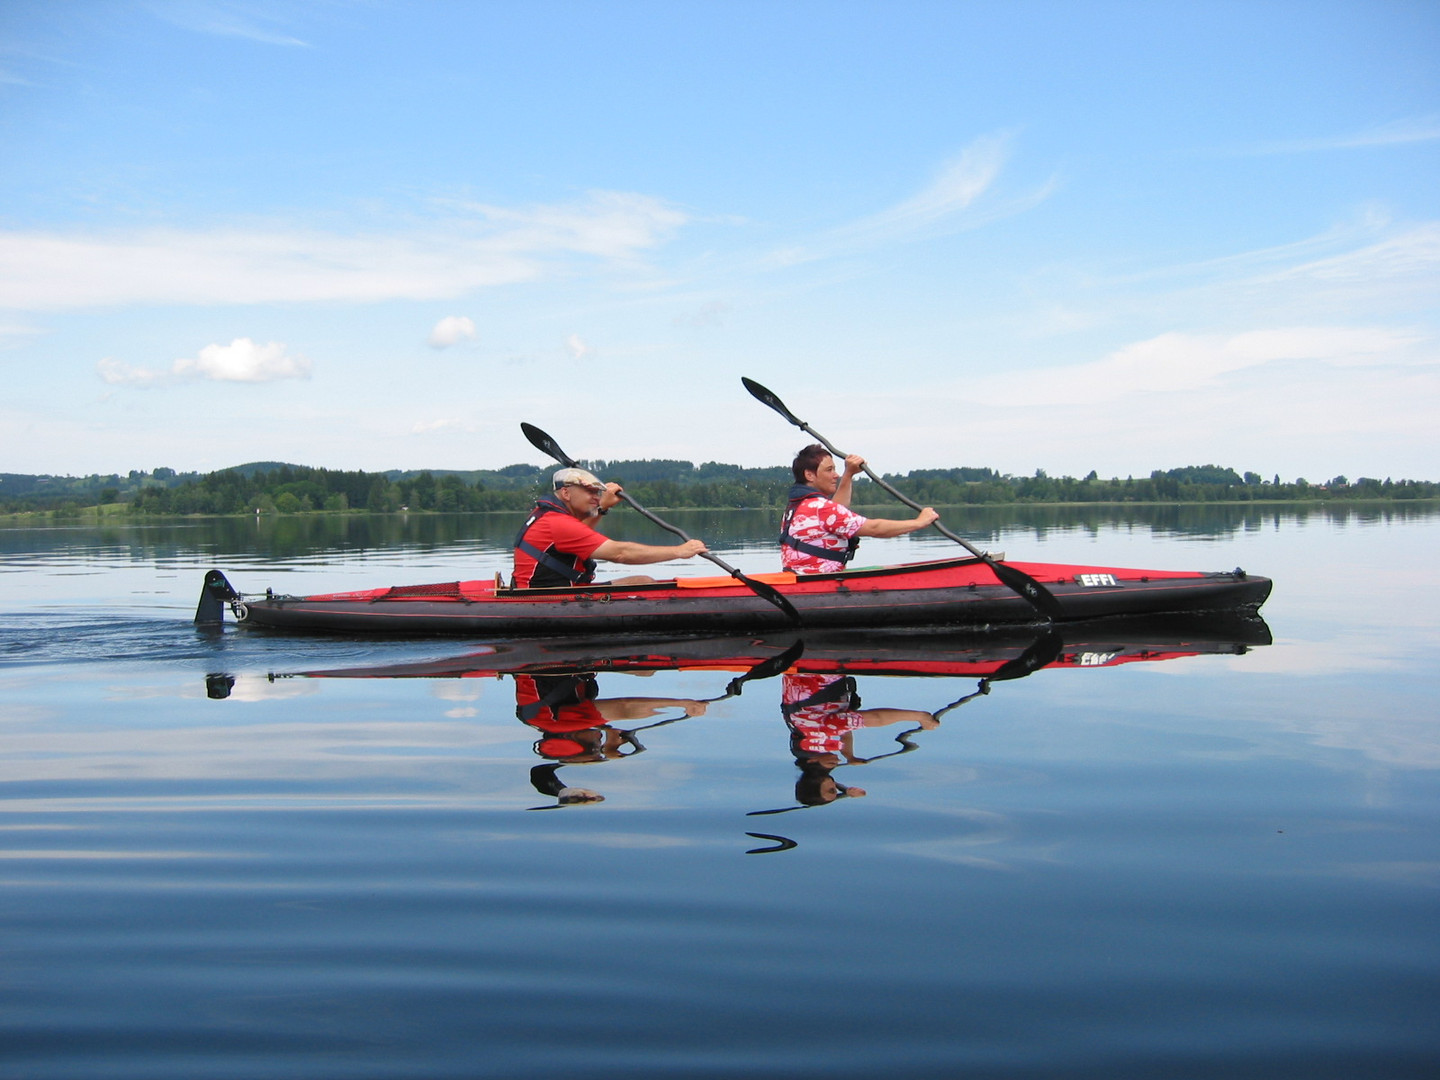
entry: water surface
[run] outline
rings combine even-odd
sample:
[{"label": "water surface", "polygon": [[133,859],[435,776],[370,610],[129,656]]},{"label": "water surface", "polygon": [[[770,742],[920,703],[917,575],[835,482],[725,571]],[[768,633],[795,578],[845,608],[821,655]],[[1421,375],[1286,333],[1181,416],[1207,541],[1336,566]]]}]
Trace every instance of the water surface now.
[{"label": "water surface", "polygon": [[[647,674],[601,669],[594,681],[621,729],[656,723],[606,761],[563,763],[536,753],[543,733],[516,720],[517,679],[494,673],[496,643],[456,638],[382,642],[191,626],[203,570],[220,565],[242,591],[308,592],[488,576],[505,567],[515,522],[506,516],[297,518],[0,529],[0,1072],[9,1077],[862,1077],[1426,1076],[1437,1058],[1440,738],[1436,723],[1440,516],[1406,509],[1175,508],[946,516],[978,544],[1020,558],[1201,569],[1244,568],[1276,579],[1263,636],[1182,634],[1172,643],[1069,641],[1042,671],[980,687],[980,674],[1024,652],[1027,641],[915,643],[911,659],[972,663],[963,675],[857,675],[860,708],[903,719],[859,732],[833,779],[867,793],[800,809],[780,676],[723,695],[745,664],[692,663]],[[772,524],[764,514],[674,515],[744,571],[774,569]],[[865,563],[949,555],[944,540],[915,537],[864,544]],[[559,779],[604,801],[563,805],[534,782],[548,762]],[[610,531],[642,541],[664,538],[622,511]],[[908,722],[975,694],[925,731]],[[434,677],[382,677],[397,665],[429,665]]]}]

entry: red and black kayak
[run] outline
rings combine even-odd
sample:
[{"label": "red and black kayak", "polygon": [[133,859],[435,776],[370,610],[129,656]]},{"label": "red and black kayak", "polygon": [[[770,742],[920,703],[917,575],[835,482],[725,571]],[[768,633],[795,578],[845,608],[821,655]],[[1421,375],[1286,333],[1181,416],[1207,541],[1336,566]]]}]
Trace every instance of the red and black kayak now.
[{"label": "red and black kayak", "polygon": [[[595,634],[719,634],[781,630],[795,625],[776,606],[733,577],[678,578],[640,585],[596,585],[514,590],[496,580],[447,582],[305,596],[238,593],[217,569],[207,573],[196,622],[221,622],[226,602],[241,625],[309,632],[484,635],[490,638]],[[803,628],[985,627],[1035,624],[1040,617],[1030,603],[1002,582],[986,562],[972,557],[798,576],[788,573],[750,575],[781,593],[798,613]],[[1058,600],[1062,621],[1189,612],[1256,611],[1268,596],[1273,582],[1238,569],[1223,572],[1163,571],[1076,564],[1006,562],[1044,585]]]}]

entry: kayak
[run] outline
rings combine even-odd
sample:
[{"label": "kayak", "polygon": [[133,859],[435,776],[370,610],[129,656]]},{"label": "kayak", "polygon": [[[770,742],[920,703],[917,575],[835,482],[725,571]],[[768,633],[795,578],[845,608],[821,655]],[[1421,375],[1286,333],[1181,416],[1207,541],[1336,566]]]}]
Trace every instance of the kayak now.
[{"label": "kayak", "polygon": [[[395,586],[358,591],[300,596],[275,593],[248,595],[237,592],[219,569],[207,572],[195,622],[220,623],[226,603],[240,625],[295,631],[376,634],[460,634],[505,637],[627,633],[672,634],[719,634],[781,630],[797,625],[786,614],[735,577],[674,578],[641,585],[596,584],[516,590],[496,579]],[[788,599],[804,628],[986,627],[1035,624],[1048,621],[1026,600],[1002,582],[984,560],[966,557],[800,576],[789,573],[748,575]],[[1007,561],[1005,565],[1035,578],[1056,597],[1063,621],[1204,611],[1256,611],[1268,597],[1273,582],[1238,569],[1220,572],[1146,570],[1105,566]]]},{"label": "kayak", "polygon": [[801,631],[753,636],[574,639],[517,639],[487,644],[456,656],[432,660],[274,674],[269,678],[498,678],[502,676],[589,673],[650,674],[661,671],[780,674],[787,673],[988,679],[996,682],[1044,669],[1089,669],[1208,655],[1241,655],[1273,641],[1268,627],[1259,616],[1240,613],[1203,613],[1174,616],[1106,619],[1063,624],[1059,627],[1007,627],[984,633],[912,631]]}]

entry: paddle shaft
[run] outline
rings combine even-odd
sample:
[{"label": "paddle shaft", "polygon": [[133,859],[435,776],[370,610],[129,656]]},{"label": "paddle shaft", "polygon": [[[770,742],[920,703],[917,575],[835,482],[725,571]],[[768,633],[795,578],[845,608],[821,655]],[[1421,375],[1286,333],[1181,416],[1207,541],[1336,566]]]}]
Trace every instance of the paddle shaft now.
[{"label": "paddle shaft", "polygon": [[[670,532],[686,542],[692,539],[683,529],[662,519],[637,502],[622,490],[616,493],[619,498],[660,528]],[[733,577],[744,578],[741,572],[720,558],[707,551],[699,553],[701,557],[706,559],[724,570]]]}]

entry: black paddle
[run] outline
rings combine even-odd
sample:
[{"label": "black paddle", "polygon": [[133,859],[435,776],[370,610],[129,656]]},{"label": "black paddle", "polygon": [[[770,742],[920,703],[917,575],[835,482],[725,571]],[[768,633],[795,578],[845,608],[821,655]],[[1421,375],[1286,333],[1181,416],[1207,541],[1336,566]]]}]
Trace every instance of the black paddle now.
[{"label": "black paddle", "polygon": [[991,675],[979,680],[977,690],[964,696],[931,714],[938,720],[949,712],[977,697],[989,694],[991,683],[1025,677],[1055,661],[1064,645],[1063,637],[1051,628],[1038,637],[1018,656],[1004,663]]},{"label": "black paddle", "polygon": [[[741,694],[744,683],[752,680],[772,678],[787,671],[804,653],[804,640],[797,640],[783,652],[760,662],[744,673],[731,680],[727,685],[725,693],[718,697],[700,700],[706,705],[723,701]],[[632,733],[667,725],[689,718],[689,713],[681,716],[669,718],[626,730]]]},{"label": "black paddle", "polygon": [[[932,524],[943,535],[962,546],[989,567],[1001,582],[1025,599],[1042,614],[1052,619],[1064,618],[1063,608],[1053,594],[1031,576],[1017,569],[998,562],[947,528],[938,520]],[[837,458],[843,460],[845,455],[821,435],[793,414],[773,392],[749,378],[742,377],[742,382],[749,393],[761,402],[774,410],[792,424],[805,431]],[[899,501],[917,511],[924,509],[921,505],[902,495],[866,465],[863,471],[883,489]]]},{"label": "black paddle", "polygon": [[[749,577],[710,552],[701,552],[701,556],[722,569],[783,612],[791,622],[797,625],[801,623],[801,617],[791,603],[772,586]],[[579,467],[574,459],[570,458],[547,433],[531,424],[522,422],[520,427],[531,444],[563,465],[572,468]],[[622,490],[618,493],[620,498],[656,525],[688,542],[691,538],[682,529],[663,520],[639,504]]]}]

